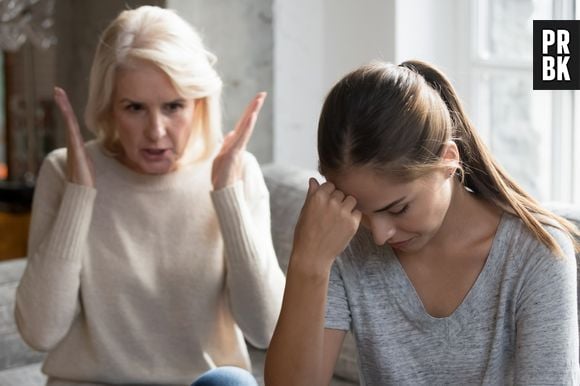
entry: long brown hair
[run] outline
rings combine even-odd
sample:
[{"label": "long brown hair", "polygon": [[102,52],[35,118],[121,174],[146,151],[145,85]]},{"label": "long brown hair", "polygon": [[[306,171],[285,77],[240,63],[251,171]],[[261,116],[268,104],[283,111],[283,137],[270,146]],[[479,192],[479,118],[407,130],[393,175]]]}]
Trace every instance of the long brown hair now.
[{"label": "long brown hair", "polygon": [[[513,180],[494,159],[467,116],[451,83],[443,73],[427,63],[413,60],[398,65],[376,62],[363,66],[348,74],[333,87],[325,100],[319,121],[318,138],[319,167],[321,174],[341,172],[352,166],[369,166],[403,180],[412,180],[439,168],[450,166],[442,161],[440,154],[446,142],[452,140],[457,144],[461,161],[460,170],[460,181],[477,195],[518,216],[532,233],[555,254],[562,255],[561,248],[542,224],[556,225],[571,236],[580,236],[578,229],[570,222],[545,209]],[[580,251],[580,243],[574,241],[575,249]]]}]

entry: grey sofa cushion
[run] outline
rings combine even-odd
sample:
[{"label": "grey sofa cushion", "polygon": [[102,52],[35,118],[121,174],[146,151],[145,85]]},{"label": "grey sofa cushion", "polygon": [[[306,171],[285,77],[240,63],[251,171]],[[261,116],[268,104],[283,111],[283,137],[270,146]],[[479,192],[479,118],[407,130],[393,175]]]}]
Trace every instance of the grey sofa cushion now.
[{"label": "grey sofa cushion", "polygon": [[294,229],[306,195],[309,177],[318,176],[316,172],[302,169],[272,164],[262,166],[265,181],[270,193],[271,225],[273,242],[280,265],[284,272],[286,273],[293,242]]},{"label": "grey sofa cushion", "polygon": [[25,258],[6,261],[0,263],[0,370],[18,367],[24,365],[41,361],[43,357],[43,354],[33,351],[21,340],[14,321],[14,307],[15,291],[26,264]]},{"label": "grey sofa cushion", "polygon": [[41,386],[46,384],[47,377],[41,372],[42,362],[36,362],[23,366],[15,367],[5,370],[0,370],[0,385],[5,386],[19,385],[26,386]]}]

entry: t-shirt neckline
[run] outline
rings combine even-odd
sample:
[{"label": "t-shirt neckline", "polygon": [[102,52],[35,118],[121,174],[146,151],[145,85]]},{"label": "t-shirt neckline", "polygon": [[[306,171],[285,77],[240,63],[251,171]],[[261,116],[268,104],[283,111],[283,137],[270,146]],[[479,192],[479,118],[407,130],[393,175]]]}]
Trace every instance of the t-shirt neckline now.
[{"label": "t-shirt neckline", "polygon": [[472,286],[457,307],[450,315],[443,317],[436,317],[429,314],[415,288],[394,252],[391,248],[385,248],[385,254],[394,261],[394,265],[398,271],[395,277],[398,278],[400,288],[405,288],[407,293],[402,296],[410,296],[409,303],[413,305],[425,321],[436,322],[446,322],[461,318],[464,313],[468,310],[480,291],[480,289],[491,275],[493,276],[497,267],[498,250],[500,242],[501,236],[505,231],[507,222],[509,215],[505,212],[503,212],[492,242],[489,252],[483,267]]}]

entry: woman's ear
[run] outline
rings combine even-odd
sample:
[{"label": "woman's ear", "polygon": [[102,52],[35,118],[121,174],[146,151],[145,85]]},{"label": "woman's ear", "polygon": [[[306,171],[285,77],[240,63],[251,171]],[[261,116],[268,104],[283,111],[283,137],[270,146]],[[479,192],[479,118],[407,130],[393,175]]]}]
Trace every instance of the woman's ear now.
[{"label": "woman's ear", "polygon": [[442,161],[446,166],[447,172],[447,176],[451,177],[455,175],[458,169],[461,169],[460,162],[460,157],[458,147],[454,141],[450,140],[445,143],[442,150],[441,155]]},{"label": "woman's ear", "polygon": [[451,166],[458,167],[460,166],[460,157],[458,148],[455,142],[449,139],[443,146],[441,153],[441,157],[443,161]]}]

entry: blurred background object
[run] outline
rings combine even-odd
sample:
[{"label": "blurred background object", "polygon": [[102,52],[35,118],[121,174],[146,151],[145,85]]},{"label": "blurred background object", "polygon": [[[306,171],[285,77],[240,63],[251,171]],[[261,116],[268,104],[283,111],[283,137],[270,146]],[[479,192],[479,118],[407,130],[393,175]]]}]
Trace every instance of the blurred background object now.
[{"label": "blurred background object", "polygon": [[0,79],[0,249],[0,260],[25,255],[31,204],[35,178],[41,161],[47,152],[55,147],[54,134],[53,106],[48,83],[53,81],[54,63],[53,56],[54,46],[57,41],[53,28],[54,24],[54,0],[0,0],[0,48],[3,52],[0,66],[2,75]]},{"label": "blurred background object", "polygon": [[6,140],[5,151],[0,161],[7,170],[4,180],[16,181],[29,186],[33,185],[39,163],[47,151],[55,145],[50,135],[54,128],[51,111],[53,107],[50,96],[49,86],[42,88],[43,84],[42,79],[54,80],[52,74],[54,68],[51,56],[53,48],[57,41],[54,31],[54,0],[0,0],[0,48],[5,52],[3,62],[5,78],[3,82],[5,94],[4,111],[3,115],[6,131],[5,136]]}]

